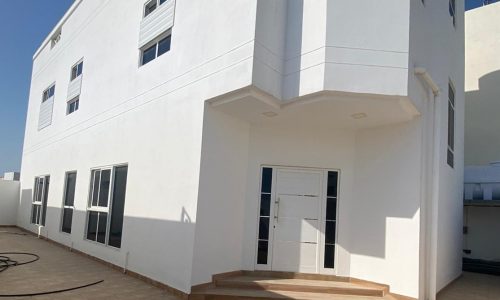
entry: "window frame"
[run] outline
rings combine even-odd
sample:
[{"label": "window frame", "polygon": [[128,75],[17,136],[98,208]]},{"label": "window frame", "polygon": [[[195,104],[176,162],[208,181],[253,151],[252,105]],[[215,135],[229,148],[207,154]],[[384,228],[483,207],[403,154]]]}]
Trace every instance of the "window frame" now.
[{"label": "window frame", "polygon": [[[164,33],[160,35],[142,47],[140,48],[139,67],[146,65],[153,61],[159,57],[166,54],[171,51],[172,35],[172,30],[170,29]],[[171,39],[169,41],[169,47],[167,51],[161,54],[158,54],[159,48],[159,43],[167,39]],[[155,47],[155,54],[154,58],[149,61],[145,63],[144,62],[144,53],[148,50],[149,50],[154,47]]]},{"label": "window frame", "polygon": [[[31,203],[30,224],[39,226],[44,227],[45,225],[45,219],[44,215],[46,215],[47,206],[48,198],[48,189],[50,189],[50,175],[46,174],[47,175],[41,175],[35,176],[33,194]],[[40,206],[39,211],[36,220],[38,221],[33,223],[33,211],[35,206]],[[43,179],[41,197],[41,199],[38,199],[39,183],[41,179]]]},{"label": "window frame", "polygon": [[454,169],[455,140],[456,120],[455,115],[456,117],[456,92],[455,87],[451,79],[450,79],[448,83],[448,97],[447,110],[448,114],[447,129],[447,152],[446,157],[448,166]]},{"label": "window frame", "polygon": [[[143,6],[143,19],[147,17],[153,13],[155,11],[162,5],[169,1],[170,0],[149,0],[145,2]],[[146,10],[148,5],[154,2],[155,4],[155,8],[153,8],[150,12],[146,14],[147,10]]]},{"label": "window frame", "polygon": [[[75,97],[66,102],[66,115],[69,115],[77,111],[78,111],[79,107],[79,101],[80,95],[79,95]],[[71,104],[72,104],[75,103],[75,107],[73,111],[70,111]]]},{"label": "window frame", "polygon": [[[70,82],[74,82],[73,81],[81,76],[82,76],[83,72],[83,58],[81,59],[71,67],[70,72]],[[76,67],[75,76],[74,78],[73,76],[73,71]],[[78,74],[78,70],[80,70],[80,74]]]},{"label": "window frame", "polygon": [[[71,170],[73,171],[69,171],[65,172],[65,176],[63,192],[62,203],[62,208],[60,224],[60,232],[64,234],[71,234],[72,229],[72,225],[69,233],[65,231],[63,231],[64,217],[64,213],[65,209],[71,209],[72,211],[72,219],[73,219],[75,207],[75,206],[76,184],[78,176],[77,175],[77,171],[75,170]],[[68,178],[70,174],[75,174],[75,189],[73,197],[73,206],[70,206],[66,205],[67,195],[68,182]]]},{"label": "window frame", "polygon": [[[113,212],[112,208],[113,206],[113,193],[115,185],[115,172],[117,168],[122,167],[127,167],[127,173],[128,171],[128,166],[127,162],[122,164],[110,165],[106,166],[91,168],[90,171],[89,193],[86,210],[86,218],[84,234],[84,240],[93,243],[97,244],[102,246],[109,247],[118,251],[122,249],[109,244],[109,240],[111,221],[111,216]],[[95,178],[95,174],[94,171],[102,171],[105,170],[110,170],[110,181],[108,195],[108,201],[106,207],[100,206],[94,206],[92,203],[93,198],[93,194],[95,183],[93,177]],[[104,241],[104,243],[97,241],[97,233],[95,240],[88,239],[87,236],[90,216],[90,212],[94,212],[98,213],[98,218],[101,213],[106,213],[106,231]],[[98,232],[99,218],[97,222],[96,232]],[[99,202],[100,190],[99,190],[98,194],[97,205]],[[100,189],[101,175],[99,181],[99,188]]]},{"label": "window frame", "polygon": [[[42,96],[42,103],[44,103],[50,99],[50,98],[55,97],[55,91],[56,83],[54,82],[48,86],[44,91],[43,89]],[[53,88],[52,95],[49,96],[51,88],[52,90]]]}]

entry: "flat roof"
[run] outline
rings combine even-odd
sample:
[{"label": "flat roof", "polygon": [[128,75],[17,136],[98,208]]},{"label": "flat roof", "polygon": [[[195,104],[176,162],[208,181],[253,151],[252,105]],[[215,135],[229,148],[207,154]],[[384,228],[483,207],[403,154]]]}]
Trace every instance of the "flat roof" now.
[{"label": "flat roof", "polygon": [[75,0],[74,2],[64,15],[60,20],[54,27],[39,47],[33,56],[33,61],[37,57],[44,48],[51,40],[58,30],[62,28],[62,27],[66,21],[73,13],[83,0]]}]

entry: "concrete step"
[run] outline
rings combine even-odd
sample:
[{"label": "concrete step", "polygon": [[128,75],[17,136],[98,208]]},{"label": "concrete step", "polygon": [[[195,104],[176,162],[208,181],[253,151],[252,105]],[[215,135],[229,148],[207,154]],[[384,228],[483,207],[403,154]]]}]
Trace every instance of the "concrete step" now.
[{"label": "concrete step", "polygon": [[191,300],[245,300],[284,299],[307,300],[394,300],[393,296],[387,295],[382,297],[376,296],[344,295],[336,294],[316,293],[292,291],[274,291],[264,290],[240,289],[221,287],[212,287],[205,290],[199,290],[192,293],[189,298]]},{"label": "concrete step", "polygon": [[223,288],[236,289],[264,290],[273,292],[280,291],[311,293],[318,293],[340,295],[372,296],[379,297],[383,297],[388,291],[387,287],[374,285],[366,285],[359,283],[325,280],[301,279],[292,278],[290,279],[256,276],[234,276],[215,280],[215,286]]}]

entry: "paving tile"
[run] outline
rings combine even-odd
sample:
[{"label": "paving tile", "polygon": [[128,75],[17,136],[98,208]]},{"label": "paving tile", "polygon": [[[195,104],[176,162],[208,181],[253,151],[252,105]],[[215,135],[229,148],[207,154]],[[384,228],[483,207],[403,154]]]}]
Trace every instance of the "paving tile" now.
[{"label": "paving tile", "polygon": [[[178,298],[161,289],[140,280],[126,275],[103,264],[78,254],[68,251],[49,242],[37,238],[31,235],[12,235],[4,232],[22,232],[18,229],[17,228],[0,229],[0,252],[28,252],[35,253],[40,256],[39,260],[30,264],[10,268],[0,274],[0,294],[10,294],[48,291],[52,289],[62,289],[90,283],[99,280],[104,279],[103,283],[81,289],[62,293],[31,297],[13,297],[1,299],[13,299],[57,300],[62,299],[66,300],[131,299],[148,299],[179,300]],[[30,259],[29,257],[11,255],[18,261]]]},{"label": "paving tile", "polygon": [[481,274],[464,272],[462,276],[456,281],[442,291],[436,300],[496,300],[500,299],[500,276],[496,276]]}]

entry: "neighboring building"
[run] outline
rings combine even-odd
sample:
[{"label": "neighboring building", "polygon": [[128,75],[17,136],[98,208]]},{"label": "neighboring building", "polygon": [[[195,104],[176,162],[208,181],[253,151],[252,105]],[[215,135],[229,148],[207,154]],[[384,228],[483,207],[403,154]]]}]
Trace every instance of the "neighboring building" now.
[{"label": "neighboring building", "polygon": [[[500,23],[498,19],[500,15],[500,3],[495,3],[468,11],[465,15],[465,51],[466,55],[465,90],[466,94],[465,115],[466,122],[465,133],[465,165],[464,198],[465,202],[464,217],[464,257],[470,259],[479,259],[494,262],[500,261],[500,240],[496,233],[500,228],[500,169],[498,161],[500,161],[500,119],[497,114],[500,110],[500,55]],[[493,267],[497,263],[484,267],[488,263],[483,261],[479,266],[473,262],[467,262],[466,269],[500,273],[498,268]]]},{"label": "neighboring building", "polygon": [[19,181],[20,177],[20,173],[18,172],[5,172],[3,177],[0,177],[0,179],[4,180],[13,181]]},{"label": "neighboring building", "polygon": [[242,270],[284,271],[345,276],[390,285],[391,291],[412,298],[429,299],[461,274],[464,92],[463,87],[463,1],[367,0],[317,0],[313,1],[257,0],[176,1],[172,0],[77,0],[34,55],[32,80],[23,155],[18,226],[40,233],[54,240],[189,294],[192,286],[210,282],[213,274]]}]

